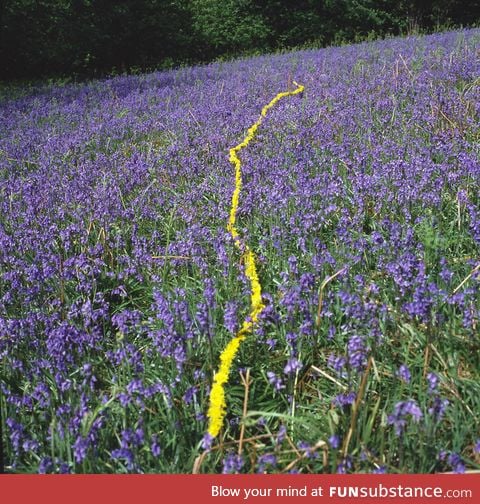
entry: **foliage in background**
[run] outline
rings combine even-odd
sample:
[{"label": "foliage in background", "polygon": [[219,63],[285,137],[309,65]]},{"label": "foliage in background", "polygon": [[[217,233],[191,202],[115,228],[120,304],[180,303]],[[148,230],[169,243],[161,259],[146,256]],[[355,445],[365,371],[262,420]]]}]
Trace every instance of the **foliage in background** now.
[{"label": "foliage in background", "polygon": [[439,26],[470,25],[478,22],[480,15],[480,0],[468,1],[468,9],[461,0],[410,1],[374,0],[301,0],[293,2],[285,0],[172,0],[121,0],[114,2],[103,0],[5,0],[0,5],[0,60],[4,78],[29,78],[66,75],[87,76],[172,66],[181,63],[191,63],[255,52],[272,51],[307,44],[319,46],[422,30],[431,30]]}]

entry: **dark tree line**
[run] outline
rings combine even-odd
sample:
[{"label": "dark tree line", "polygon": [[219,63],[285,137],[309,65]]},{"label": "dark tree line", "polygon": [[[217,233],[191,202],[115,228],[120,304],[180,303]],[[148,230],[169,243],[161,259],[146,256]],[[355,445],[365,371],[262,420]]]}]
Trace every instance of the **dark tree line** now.
[{"label": "dark tree line", "polygon": [[480,16],[480,0],[436,0],[432,1],[406,0],[258,0],[0,0],[0,71],[5,79],[68,75],[86,76],[170,66],[180,63],[192,63],[257,51],[269,51],[306,44],[325,45],[346,41],[360,40],[372,36],[395,35],[418,29],[429,31],[439,26],[465,26],[478,23]]}]

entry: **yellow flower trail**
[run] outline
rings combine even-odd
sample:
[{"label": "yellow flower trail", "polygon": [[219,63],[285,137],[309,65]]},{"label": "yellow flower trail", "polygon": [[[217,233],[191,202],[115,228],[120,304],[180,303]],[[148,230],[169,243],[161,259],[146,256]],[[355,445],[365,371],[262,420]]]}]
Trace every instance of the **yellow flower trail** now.
[{"label": "yellow flower trail", "polygon": [[254,137],[269,109],[284,97],[292,96],[303,92],[305,87],[294,82],[297,87],[294,91],[290,91],[278,93],[268,104],[263,107],[259,118],[248,130],[245,138],[241,143],[230,149],[229,154],[229,160],[235,168],[235,188],[233,193],[230,214],[227,229],[234,240],[235,245],[242,251],[245,265],[245,273],[251,285],[251,306],[249,316],[243,323],[237,334],[227,345],[220,356],[220,365],[218,370],[215,374],[210,395],[210,402],[208,412],[209,425],[208,432],[212,437],[216,437],[221,429],[226,412],[225,392],[224,387],[228,379],[232,364],[241,343],[252,329],[264,307],[261,296],[261,286],[258,276],[254,252],[249,248],[247,244],[242,242],[235,224],[236,220],[240,194],[242,186],[242,179],[241,162],[238,156],[239,151],[247,146]]}]

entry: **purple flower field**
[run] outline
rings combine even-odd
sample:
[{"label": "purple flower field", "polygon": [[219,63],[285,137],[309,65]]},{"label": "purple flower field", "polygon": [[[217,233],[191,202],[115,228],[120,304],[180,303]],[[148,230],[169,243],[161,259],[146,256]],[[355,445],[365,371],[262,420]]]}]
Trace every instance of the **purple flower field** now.
[{"label": "purple flower field", "polygon": [[[480,468],[480,30],[467,30],[317,50],[309,50],[101,81],[4,91],[0,103],[0,413],[5,472],[329,472],[460,472]],[[255,331],[242,344],[226,389],[228,413],[219,437],[205,444],[209,393],[220,353],[248,315],[250,288],[240,254],[226,228],[235,181],[227,150],[240,142],[262,108],[278,93],[291,88],[293,79],[305,86],[305,93],[280,101],[268,114],[250,145],[241,154],[244,179],[236,227],[255,253],[265,306]]]}]

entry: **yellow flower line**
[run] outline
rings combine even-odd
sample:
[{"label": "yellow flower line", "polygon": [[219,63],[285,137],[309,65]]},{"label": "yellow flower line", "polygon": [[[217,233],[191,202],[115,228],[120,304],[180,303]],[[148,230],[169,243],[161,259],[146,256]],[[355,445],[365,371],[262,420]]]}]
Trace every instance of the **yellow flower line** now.
[{"label": "yellow flower line", "polygon": [[269,109],[284,97],[292,96],[303,92],[305,87],[294,82],[297,87],[294,91],[280,92],[266,105],[262,109],[258,120],[248,129],[247,134],[242,142],[229,150],[229,160],[235,168],[235,187],[232,197],[232,202],[227,229],[232,237],[236,246],[243,251],[243,258],[245,266],[245,274],[251,284],[251,307],[249,315],[236,335],[226,346],[220,356],[220,363],[218,371],[214,375],[213,383],[210,395],[210,402],[207,416],[209,420],[208,433],[215,438],[220,432],[226,412],[225,385],[228,380],[231,367],[241,343],[252,329],[264,307],[261,296],[261,286],[258,276],[254,252],[249,247],[246,243],[242,243],[236,225],[237,213],[242,183],[241,161],[237,154],[241,149],[245,148],[254,137]]}]

